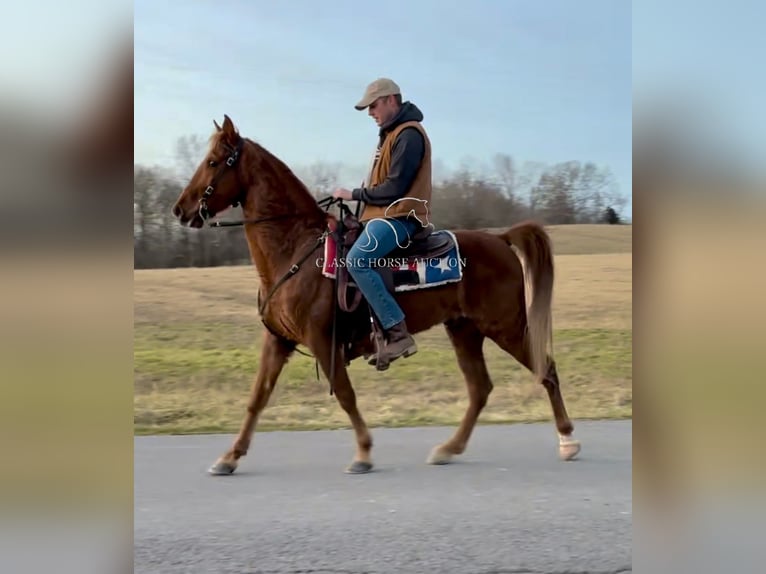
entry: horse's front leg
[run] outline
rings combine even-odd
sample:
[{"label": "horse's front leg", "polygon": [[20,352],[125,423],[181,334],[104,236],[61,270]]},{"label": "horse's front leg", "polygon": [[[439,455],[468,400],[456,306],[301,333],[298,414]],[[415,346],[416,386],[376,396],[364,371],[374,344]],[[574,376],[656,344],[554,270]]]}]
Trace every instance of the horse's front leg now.
[{"label": "horse's front leg", "polygon": [[[312,347],[324,373],[329,379],[333,381],[334,393],[339,403],[349,417],[354,430],[357,444],[356,453],[352,462],[344,471],[350,474],[359,474],[366,473],[372,470],[373,466],[371,459],[372,438],[367,425],[357,407],[356,396],[346,369],[343,353],[339,347],[333,350],[328,340],[320,336],[316,336]],[[330,357],[334,350],[335,354],[335,372],[331,373]]]},{"label": "horse's front leg", "polygon": [[258,417],[267,404],[279,376],[288,358],[295,349],[295,345],[277,337],[266,330],[262,349],[259,368],[252,387],[246,415],[232,448],[219,458],[209,470],[210,474],[217,475],[227,475],[233,473],[237,467],[239,458],[246,455],[249,449],[251,439]]}]

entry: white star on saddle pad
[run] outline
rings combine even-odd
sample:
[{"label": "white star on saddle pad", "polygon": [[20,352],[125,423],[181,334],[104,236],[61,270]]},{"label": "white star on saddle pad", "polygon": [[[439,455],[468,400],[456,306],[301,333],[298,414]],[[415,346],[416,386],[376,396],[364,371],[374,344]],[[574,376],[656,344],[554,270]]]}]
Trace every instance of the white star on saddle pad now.
[{"label": "white star on saddle pad", "polygon": [[452,270],[451,266],[449,264],[449,259],[448,257],[445,257],[441,258],[437,267],[441,272],[448,272]]}]

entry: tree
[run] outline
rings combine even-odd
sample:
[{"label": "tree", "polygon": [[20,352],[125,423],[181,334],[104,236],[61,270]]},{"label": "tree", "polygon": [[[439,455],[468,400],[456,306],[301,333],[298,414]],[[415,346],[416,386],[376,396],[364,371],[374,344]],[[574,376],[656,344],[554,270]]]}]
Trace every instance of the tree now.
[{"label": "tree", "polygon": [[618,213],[610,206],[605,211],[603,217],[602,222],[612,225],[621,223],[621,219]]},{"label": "tree", "polygon": [[623,206],[627,199],[619,195],[613,176],[608,168],[600,168],[590,162],[583,164],[578,161],[568,161],[546,168],[532,190],[530,198],[535,217],[539,217],[549,224],[597,223],[601,221],[606,205]]},{"label": "tree", "polygon": [[295,174],[305,185],[315,198],[319,198],[331,194],[335,188],[339,186],[339,180],[340,164],[318,161],[307,166],[302,166],[295,169]]},{"label": "tree", "polygon": [[178,169],[178,176],[183,180],[187,181],[191,178],[208,151],[208,145],[199,134],[180,136],[176,141],[175,152]]},{"label": "tree", "polygon": [[[464,158],[457,169],[448,171],[437,158],[433,174],[433,200],[430,204],[430,220],[437,229],[472,229],[505,228],[524,219],[533,219],[549,224],[597,223],[620,224],[627,220],[619,214],[629,199],[621,195],[609,169],[590,162],[571,161],[548,165],[537,162],[520,163],[508,154],[496,154],[489,165],[471,157]],[[190,230],[179,225],[171,211],[172,204],[207,152],[207,141],[199,135],[180,137],[176,142],[176,162],[172,168],[150,168],[138,165],[134,169],[134,246],[136,268],[159,267],[215,266],[247,263],[250,256],[240,228]],[[296,167],[295,172],[315,197],[328,196],[337,186],[354,187],[343,180],[358,181],[360,169],[349,170],[347,164],[320,162]],[[217,219],[240,219],[243,215],[240,206],[217,215]],[[349,202],[349,207],[354,211],[356,202]]]}]

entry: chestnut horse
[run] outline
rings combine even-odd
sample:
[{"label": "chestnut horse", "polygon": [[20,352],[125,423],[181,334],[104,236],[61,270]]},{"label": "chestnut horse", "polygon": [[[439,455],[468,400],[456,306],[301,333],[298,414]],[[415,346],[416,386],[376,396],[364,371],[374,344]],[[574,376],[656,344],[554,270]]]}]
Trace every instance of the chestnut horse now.
[{"label": "chestnut horse", "polygon": [[[212,217],[239,203],[246,219],[242,223],[251,256],[260,278],[259,298],[262,319],[266,327],[260,361],[241,428],[231,448],[208,469],[213,475],[234,473],[240,458],[247,454],[259,415],[267,404],[284,365],[300,343],[313,352],[354,428],[357,452],[345,472],[360,473],[371,471],[372,436],[359,409],[346,366],[356,357],[375,353],[370,336],[358,336],[350,348],[341,344],[348,332],[335,336],[336,281],[324,276],[316,264],[317,250],[328,234],[328,214],[286,165],[256,142],[241,136],[226,115],[211,137],[209,150],[171,210],[181,224],[200,229]],[[483,341],[488,337],[532,372],[548,393],[559,438],[559,457],[570,461],[580,450],[580,442],[572,438],[573,426],[565,407],[552,354],[551,309],[553,282],[553,260],[549,237],[540,225],[529,221],[498,233],[468,230],[454,231],[466,266],[459,282],[395,294],[413,334],[442,323],[445,327],[467,385],[469,405],[456,432],[445,442],[434,447],[426,462],[441,465],[464,452],[475,425],[493,387],[483,356]],[[365,313],[346,320],[356,325],[371,321],[364,304],[359,306]],[[511,246],[523,253],[520,259]]]}]

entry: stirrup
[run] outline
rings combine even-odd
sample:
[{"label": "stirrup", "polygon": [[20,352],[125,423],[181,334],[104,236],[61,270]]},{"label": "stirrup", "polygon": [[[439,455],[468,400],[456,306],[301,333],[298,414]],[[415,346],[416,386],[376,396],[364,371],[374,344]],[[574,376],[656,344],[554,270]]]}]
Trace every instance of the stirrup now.
[{"label": "stirrup", "polygon": [[[375,366],[376,370],[381,371],[387,370],[391,363],[399,359],[409,357],[417,353],[417,344],[410,334],[411,343],[401,351],[397,356],[385,357],[385,361],[381,363],[379,355],[376,359]],[[386,351],[385,347],[382,351]]]},{"label": "stirrup", "polygon": [[375,351],[372,353],[364,356],[369,365],[375,366],[377,363],[378,356],[386,343],[382,329],[375,324],[374,323],[372,332],[370,334],[370,338],[374,343]]}]

